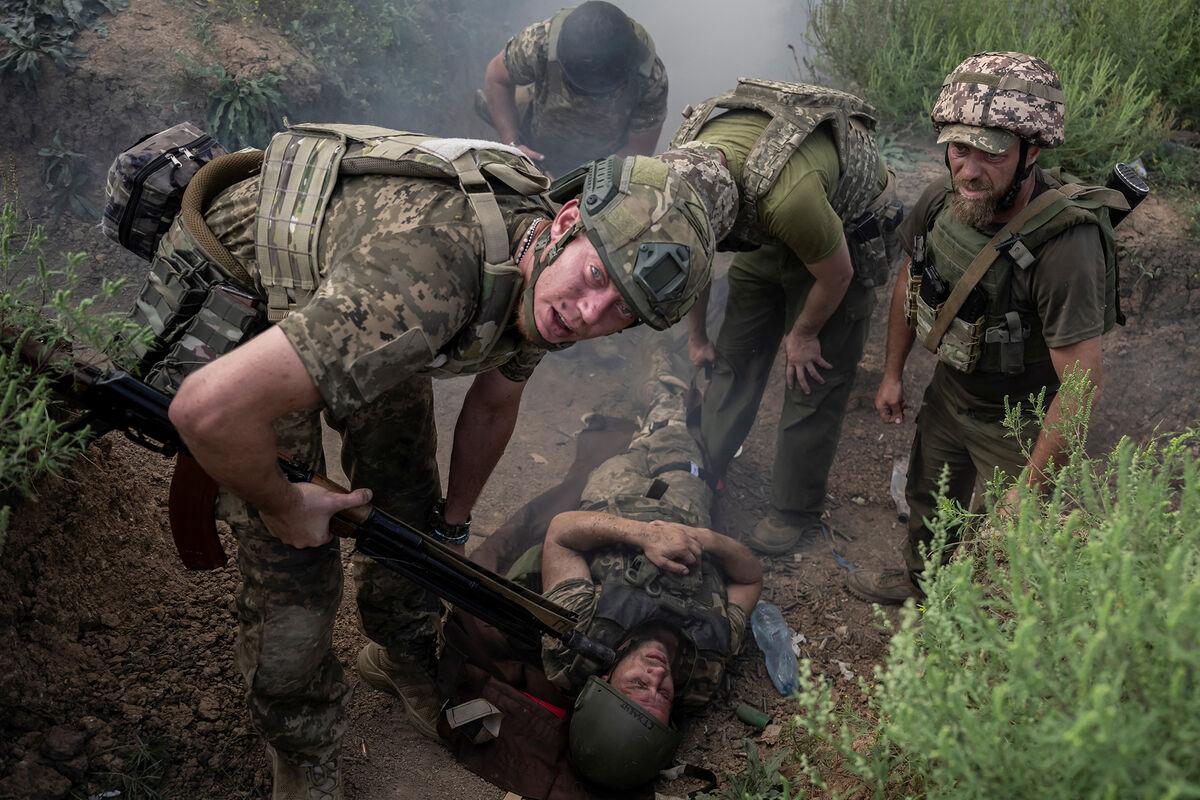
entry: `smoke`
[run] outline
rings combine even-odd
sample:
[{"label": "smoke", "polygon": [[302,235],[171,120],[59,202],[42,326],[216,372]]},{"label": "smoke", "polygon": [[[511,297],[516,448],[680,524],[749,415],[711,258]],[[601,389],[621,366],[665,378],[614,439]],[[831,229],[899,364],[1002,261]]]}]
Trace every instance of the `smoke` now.
[{"label": "smoke", "polygon": [[[741,0],[737,2],[710,0],[612,0],[629,16],[643,26],[654,40],[658,54],[666,68],[670,84],[669,107],[658,149],[663,149],[680,121],[682,108],[732,88],[740,76],[799,81],[809,80],[796,67],[808,53],[804,40],[809,4],[795,0]],[[552,0],[528,0],[520,6],[528,15],[527,25],[547,18],[569,3]],[[508,18],[516,16],[515,10],[509,9]],[[796,47],[795,56],[787,45]]]}]

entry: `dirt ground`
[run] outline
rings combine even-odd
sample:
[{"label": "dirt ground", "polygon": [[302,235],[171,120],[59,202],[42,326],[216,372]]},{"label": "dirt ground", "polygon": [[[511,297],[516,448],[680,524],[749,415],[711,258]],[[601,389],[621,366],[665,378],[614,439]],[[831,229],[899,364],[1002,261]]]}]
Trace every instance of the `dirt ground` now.
[{"label": "dirt ground", "polygon": [[[0,565],[0,798],[110,797],[268,798],[269,774],[261,743],[249,726],[233,658],[235,566],[207,572],[183,571],[167,532],[166,505],[171,463],[114,435],[93,445],[65,477],[45,482],[38,499],[17,510]],[[1200,246],[1188,237],[1176,206],[1154,195],[1123,225],[1122,293],[1129,324],[1105,338],[1105,392],[1093,425],[1093,450],[1100,452],[1124,434],[1137,439],[1194,424],[1199,365],[1194,319],[1200,307]],[[72,130],[104,130],[104,137],[84,137],[100,164],[135,137],[135,97],[145,97],[152,49],[178,48],[183,41],[164,20],[174,9],[159,0],[134,0],[130,10],[110,21],[111,36],[82,42],[89,54],[80,73],[51,73],[32,97],[8,82],[1,89],[6,107],[23,109],[0,124],[0,152],[18,173],[22,204],[36,214],[45,203],[36,178],[36,148],[52,134],[68,103]],[[524,503],[560,479],[574,458],[573,437],[587,412],[631,416],[625,386],[639,333],[630,333],[549,356],[528,386],[517,431],[476,508],[474,546]],[[888,489],[893,460],[907,452],[913,425],[883,426],[872,407],[881,370],[884,327],[881,302],[850,405],[829,487],[830,522],[850,538],[836,542],[844,560],[857,567],[899,564],[900,528]],[[804,654],[852,699],[858,695],[856,676],[869,675],[888,647],[874,610],[842,588],[847,569],[822,545],[767,562],[765,598],[782,608],[792,628],[805,635]],[[499,798],[505,793],[460,768],[445,749],[412,732],[397,701],[367,686],[356,687],[344,749],[347,797],[377,800],[435,797]],[[795,710],[792,701],[777,694],[764,673],[760,651],[751,643],[732,665],[726,690],[706,712],[689,720],[679,758],[721,773],[742,767],[742,737],[756,737],[768,749],[775,743],[773,727],[761,735],[733,716],[740,701],[762,708],[778,723]],[[759,415],[715,511],[718,529],[742,536],[765,513],[783,373],[778,364]],[[139,264],[85,223],[66,218],[51,227],[53,250],[88,250],[91,275],[137,275]],[[113,774],[137,775],[139,754],[157,749],[167,755],[160,796],[125,783],[119,795],[99,794]],[[944,169],[930,141],[912,145],[902,173],[902,192],[908,202]],[[335,650],[349,670],[365,639],[355,626],[349,590],[335,632]],[[439,426],[447,443],[466,380],[438,382]],[[913,352],[905,392],[916,400],[933,364],[922,352]],[[141,108],[145,131],[181,120]],[[254,51],[246,59],[288,61],[288,53]],[[133,54],[142,59],[139,74],[120,67]],[[678,783],[659,787],[672,796],[696,787]]]}]

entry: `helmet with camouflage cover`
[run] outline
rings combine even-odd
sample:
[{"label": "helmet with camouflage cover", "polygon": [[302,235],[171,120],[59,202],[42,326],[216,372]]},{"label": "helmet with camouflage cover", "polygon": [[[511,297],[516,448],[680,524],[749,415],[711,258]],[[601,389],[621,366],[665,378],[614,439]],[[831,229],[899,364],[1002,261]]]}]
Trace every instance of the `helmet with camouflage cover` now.
[{"label": "helmet with camouflage cover", "polygon": [[1053,148],[1063,143],[1065,97],[1058,74],[1042,59],[1015,52],[983,52],[971,56],[962,62],[947,76],[931,113],[932,126],[939,132],[938,142],[962,142],[991,153],[1003,152],[1020,140],[1041,148]]},{"label": "helmet with camouflage cover", "polygon": [[[612,156],[583,165],[557,181],[550,189],[550,198],[559,203],[578,198],[581,219],[549,247],[545,234],[537,247],[547,253],[537,272],[551,264],[574,237],[582,232],[596,249],[609,276],[640,321],[663,331],[683,317],[710,279],[715,243],[705,204],[692,186],[663,162],[646,156]],[[526,290],[526,313],[531,333],[537,328],[532,318],[532,295],[536,274]]]},{"label": "helmet with camouflage cover", "polygon": [[672,761],[680,740],[679,732],[658,719],[610,684],[592,675],[576,699],[569,730],[569,746],[571,761],[588,780],[611,789],[624,790],[646,784]]}]

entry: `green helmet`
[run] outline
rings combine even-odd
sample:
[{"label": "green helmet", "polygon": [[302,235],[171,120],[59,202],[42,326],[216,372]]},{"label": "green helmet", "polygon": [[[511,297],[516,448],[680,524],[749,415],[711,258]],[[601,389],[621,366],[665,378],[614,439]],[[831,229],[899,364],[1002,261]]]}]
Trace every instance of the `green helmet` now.
[{"label": "green helmet", "polygon": [[[549,197],[559,203],[578,197],[581,214],[580,227],[599,254],[609,276],[639,319],[657,330],[665,330],[684,316],[710,278],[715,244],[705,205],[691,185],[660,160],[643,156],[612,156],[583,165],[553,184]],[[578,230],[560,239],[563,248]],[[557,256],[557,251],[547,259],[547,264]]]},{"label": "green helmet", "polygon": [[569,750],[572,763],[590,781],[611,789],[624,790],[646,784],[672,761],[680,740],[679,732],[660,721],[620,691],[593,675],[588,680],[576,700],[569,730]]}]

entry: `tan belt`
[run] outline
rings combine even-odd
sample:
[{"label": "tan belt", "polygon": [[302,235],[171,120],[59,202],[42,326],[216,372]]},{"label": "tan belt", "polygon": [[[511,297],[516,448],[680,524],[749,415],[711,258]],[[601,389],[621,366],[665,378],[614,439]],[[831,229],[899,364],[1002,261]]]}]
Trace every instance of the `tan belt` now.
[{"label": "tan belt", "polygon": [[220,241],[207,225],[202,212],[217,194],[232,185],[258,173],[263,161],[263,150],[244,150],[216,158],[200,169],[188,184],[181,202],[181,219],[197,243],[207,255],[245,289],[253,289],[254,281],[246,270]]}]

